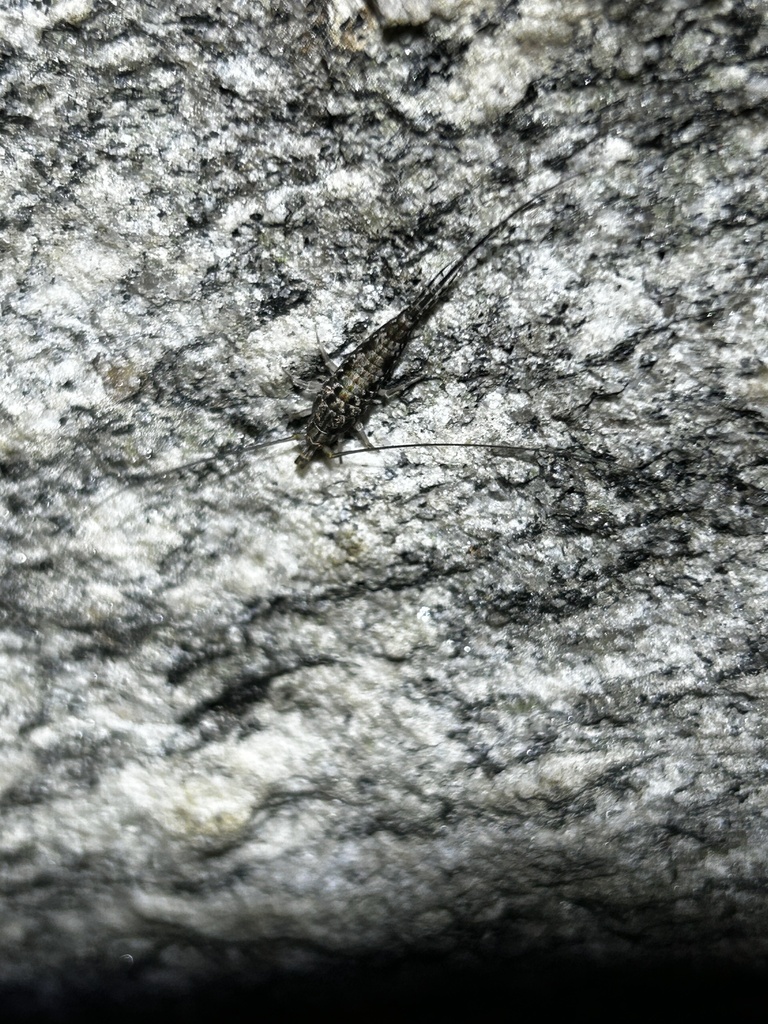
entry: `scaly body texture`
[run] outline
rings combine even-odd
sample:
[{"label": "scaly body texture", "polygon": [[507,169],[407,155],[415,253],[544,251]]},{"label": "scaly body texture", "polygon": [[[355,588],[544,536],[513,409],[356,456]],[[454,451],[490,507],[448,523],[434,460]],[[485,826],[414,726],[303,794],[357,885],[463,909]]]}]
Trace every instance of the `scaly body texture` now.
[{"label": "scaly body texture", "polygon": [[321,385],[311,411],[296,463],[299,468],[305,468],[317,454],[333,455],[333,446],[346,436],[360,430],[361,423],[376,396],[383,392],[415,328],[442,299],[473,255],[516,216],[535,206],[548,194],[579,175],[572,176],[540,192],[514,209],[488,231],[454,262],[438,271],[423,287],[412,302],[397,315],[373,332],[367,339],[351,352]]}]

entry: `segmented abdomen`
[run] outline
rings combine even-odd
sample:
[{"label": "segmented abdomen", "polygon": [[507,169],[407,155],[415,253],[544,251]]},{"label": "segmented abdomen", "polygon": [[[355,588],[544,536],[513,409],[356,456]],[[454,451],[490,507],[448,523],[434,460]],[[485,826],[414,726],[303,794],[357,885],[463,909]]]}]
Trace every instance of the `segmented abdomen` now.
[{"label": "segmented abdomen", "polygon": [[329,452],[334,444],[357,427],[367,411],[374,397],[385,387],[406,344],[413,326],[413,318],[410,309],[406,309],[376,331],[350,354],[323,385],[315,400],[300,451],[295,462],[300,467],[306,466],[319,451]]}]

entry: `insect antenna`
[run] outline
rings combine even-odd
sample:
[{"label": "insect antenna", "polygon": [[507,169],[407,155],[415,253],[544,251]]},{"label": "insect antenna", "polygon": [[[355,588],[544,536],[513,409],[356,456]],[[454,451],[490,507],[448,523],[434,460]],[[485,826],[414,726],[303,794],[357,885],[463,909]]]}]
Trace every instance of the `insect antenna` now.
[{"label": "insect antenna", "polygon": [[252,442],[238,445],[234,444],[222,446],[215,453],[172,466],[165,470],[135,473],[121,478],[123,483],[136,484],[151,480],[162,479],[204,465],[218,462],[230,455],[240,455],[282,444],[299,441],[302,435],[292,434],[287,436],[262,442]]},{"label": "insect antenna", "polygon": [[414,442],[359,448],[333,453],[327,456],[328,459],[341,459],[347,456],[382,451],[422,448],[466,448],[487,450],[501,458],[518,458],[523,459],[538,455],[567,455],[590,460],[616,461],[615,457],[608,453],[591,450],[577,443],[567,447],[526,446],[512,445],[501,442]]}]

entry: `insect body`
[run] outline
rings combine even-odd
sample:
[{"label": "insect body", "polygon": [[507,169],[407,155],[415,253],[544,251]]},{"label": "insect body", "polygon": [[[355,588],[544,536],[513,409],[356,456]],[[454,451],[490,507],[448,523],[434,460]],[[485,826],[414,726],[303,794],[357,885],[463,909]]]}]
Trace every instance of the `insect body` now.
[{"label": "insect body", "polygon": [[[360,425],[378,395],[387,395],[386,387],[401,356],[416,327],[444,297],[473,256],[515,217],[540,203],[545,196],[584,174],[576,173],[541,191],[515,208],[480,237],[467,251],[428,280],[401,312],[378,328],[336,367],[325,357],[331,371],[327,379],[318,386],[316,397],[303,433],[238,447],[236,451],[243,453],[294,441],[300,441],[300,449],[295,461],[300,470],[306,468],[315,457],[339,458],[333,447],[348,434],[357,434],[367,449],[372,449]],[[448,443],[431,442],[411,445],[383,446],[387,448],[432,447],[484,447],[508,454],[522,453],[523,449],[501,444]],[[149,474],[155,477],[214,462],[221,457],[221,453],[193,460],[160,473]],[[133,478],[138,482],[147,478],[145,473]]]},{"label": "insect body", "polygon": [[436,273],[400,313],[377,329],[363,342],[351,352],[321,385],[315,399],[295,464],[302,470],[320,453],[328,457],[334,456],[333,447],[344,437],[355,432],[369,446],[360,424],[377,395],[386,394],[385,389],[400,358],[417,325],[429,315],[446,294],[473,255],[516,216],[535,206],[548,194],[579,175],[572,176],[549,187],[518,206],[492,227],[459,258]]}]

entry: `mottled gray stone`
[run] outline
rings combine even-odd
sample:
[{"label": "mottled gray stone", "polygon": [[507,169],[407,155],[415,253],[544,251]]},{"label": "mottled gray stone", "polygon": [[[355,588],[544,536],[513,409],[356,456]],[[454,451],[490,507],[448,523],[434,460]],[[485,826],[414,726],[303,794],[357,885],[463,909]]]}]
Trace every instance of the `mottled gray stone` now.
[{"label": "mottled gray stone", "polygon": [[[0,13],[2,284],[2,760],[0,971],[6,984],[81,965],[175,983],[273,965],[279,970],[383,953],[582,959],[586,964],[673,956],[760,963],[768,953],[766,540],[768,34],[762,3],[361,3],[16,3]],[[416,336],[402,368],[429,378],[371,414],[368,433],[380,445],[422,440],[503,442],[529,449],[524,458],[462,448],[372,452],[296,474],[290,445],[162,473],[198,457],[296,431],[310,401],[293,383],[322,373],[317,341],[338,354],[403,306],[416,287],[525,196],[579,171],[486,253]]]}]

